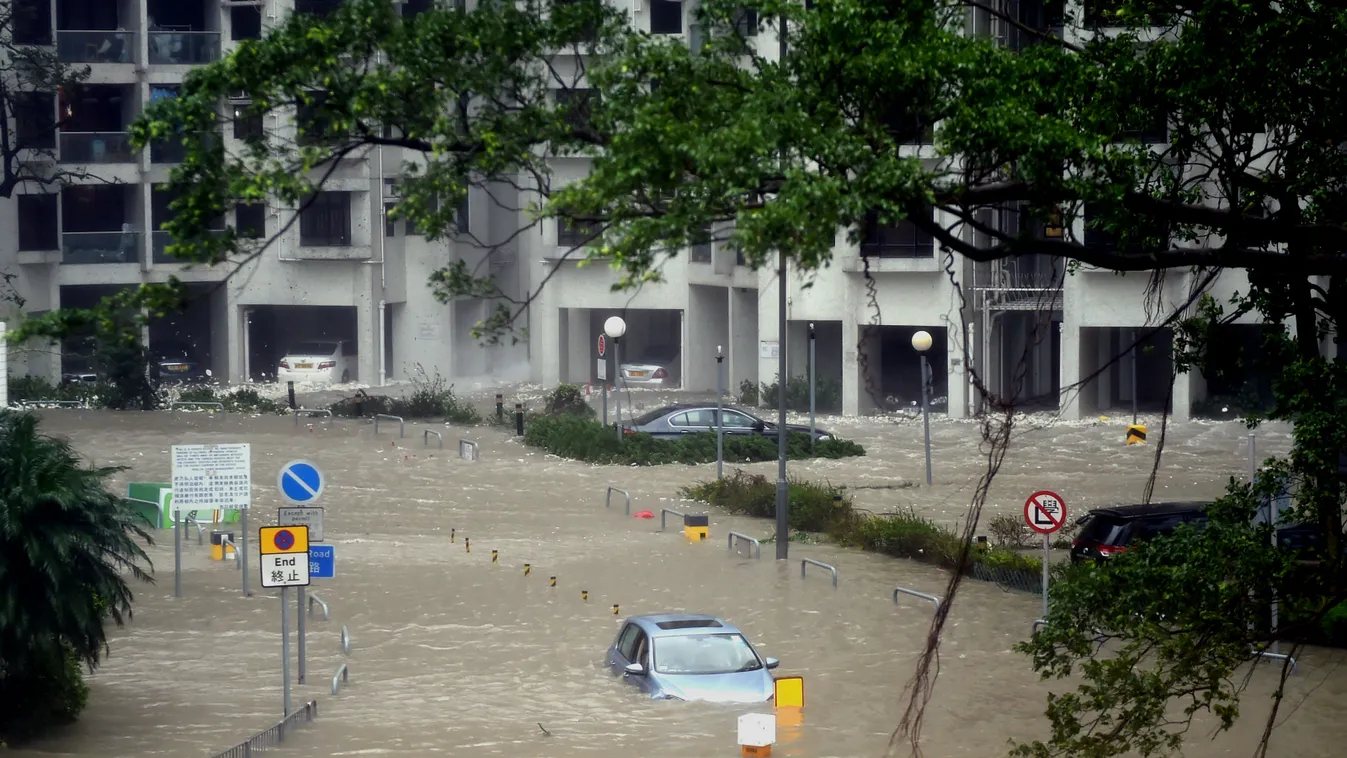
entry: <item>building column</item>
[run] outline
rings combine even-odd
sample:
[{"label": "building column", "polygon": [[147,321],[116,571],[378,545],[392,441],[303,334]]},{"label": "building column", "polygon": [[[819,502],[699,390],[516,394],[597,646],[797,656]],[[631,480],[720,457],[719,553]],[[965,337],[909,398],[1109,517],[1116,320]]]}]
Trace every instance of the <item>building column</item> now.
[{"label": "building column", "polygon": [[[779,351],[787,351],[788,335],[779,334],[780,310],[779,298],[782,287],[788,285],[774,274],[768,287],[760,284],[758,306],[758,341],[775,341]],[[770,357],[760,351],[758,357],[758,380],[760,384],[783,381],[789,377],[779,377],[780,367],[779,357]]]},{"label": "building column", "polygon": [[1061,331],[1060,345],[1061,353],[1059,368],[1059,417],[1064,420],[1077,420],[1081,418],[1081,395],[1083,388],[1078,387],[1082,373],[1081,327],[1073,325],[1069,326],[1064,322],[1057,326]]},{"label": "building column", "polygon": [[960,321],[951,321],[947,326],[947,393],[947,414],[949,418],[960,419],[967,417],[968,380],[964,360],[965,352],[963,348],[966,335],[960,334],[958,339],[951,339],[950,331],[957,333],[963,332],[963,327]]},{"label": "building column", "polygon": [[[559,310],[554,304],[559,281],[555,279],[542,289],[531,305],[528,313],[530,339],[533,343],[531,353],[534,368],[532,372],[538,382],[547,387],[553,387],[561,383],[561,361],[560,344],[563,338]],[[541,262],[538,281],[543,281],[549,272],[548,267],[555,264]]]},{"label": "building column", "polygon": [[1186,373],[1175,375],[1170,412],[1171,420],[1182,422],[1191,420],[1193,403],[1205,397],[1206,391],[1206,385],[1205,378],[1195,368]]},{"label": "building column", "polygon": [[738,397],[740,385],[745,382],[755,385],[759,384],[758,365],[758,346],[759,342],[758,321],[758,301],[755,291],[742,292],[731,287],[727,289],[728,322],[730,331],[727,349],[725,392]]}]

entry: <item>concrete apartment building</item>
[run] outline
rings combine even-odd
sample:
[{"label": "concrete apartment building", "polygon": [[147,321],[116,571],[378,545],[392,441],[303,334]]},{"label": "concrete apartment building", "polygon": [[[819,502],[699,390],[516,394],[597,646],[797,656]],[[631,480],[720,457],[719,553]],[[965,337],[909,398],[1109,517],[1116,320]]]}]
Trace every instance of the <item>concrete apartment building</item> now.
[{"label": "concrete apartment building", "polygon": [[[957,418],[977,411],[964,361],[964,344],[993,389],[1005,389],[1022,370],[1025,404],[1060,408],[1068,419],[1132,405],[1133,392],[1142,410],[1158,410],[1170,392],[1169,337],[1161,332],[1152,349],[1124,359],[1079,392],[1063,392],[1129,344],[1132,331],[1154,322],[1145,306],[1149,276],[1084,271],[1064,277],[1048,257],[978,265],[955,259],[962,294],[949,282],[942,253],[910,223],[889,228],[867,223],[856,246],[841,229],[832,267],[807,277],[787,275],[788,330],[778,335],[776,271],[751,271],[720,243],[688,250],[662,268],[667,281],[629,293],[612,292],[613,271],[563,260],[578,234],[552,222],[532,227],[492,253],[487,263],[508,295],[518,299],[552,277],[526,314],[527,340],[517,345],[481,348],[469,332],[495,305],[489,300],[437,303],[425,283],[430,272],[458,258],[477,265],[488,253],[462,238],[429,243],[405,223],[389,221],[384,212],[396,202],[396,175],[406,156],[396,149],[377,150],[343,166],[314,207],[262,256],[226,279],[224,269],[187,269],[164,253],[169,198],[161,190],[180,147],[130,151],[126,128],[150,101],[173,96],[188,69],[226,55],[238,40],[254,38],[295,10],[321,10],[335,0],[15,0],[50,11],[50,25],[21,30],[35,44],[53,44],[63,61],[91,66],[92,76],[74,103],[52,94],[49,104],[67,115],[49,143],[61,163],[90,175],[51,195],[27,194],[1,205],[0,269],[16,272],[24,313],[84,306],[119,288],[178,275],[198,293],[186,312],[161,319],[150,328],[149,342],[189,344],[216,375],[234,382],[267,380],[285,347],[302,339],[343,339],[359,357],[356,381],[369,384],[407,378],[417,364],[444,377],[587,383],[596,379],[597,337],[607,316],[621,314],[629,324],[622,356],[673,355],[671,381],[696,391],[715,387],[717,345],[725,349],[729,387],[777,378],[776,352],[784,345],[792,376],[806,374],[809,323],[815,324],[818,375],[841,385],[843,412],[853,414],[909,403],[918,397],[919,369],[909,338],[918,328],[932,332],[935,393]],[[634,25],[656,34],[679,36],[697,45],[692,2],[637,0],[629,6]],[[512,238],[522,220],[475,190],[462,212],[474,237],[487,244]],[[293,208],[246,207],[226,221],[272,235],[292,219]],[[16,350],[14,371],[54,376],[76,368],[74,357]],[[1171,397],[1174,414],[1183,419],[1208,390],[1200,375],[1180,375]],[[972,17],[970,29],[1018,45],[1015,29],[985,15]],[[556,160],[554,182],[572,181],[587,172],[585,159]],[[1181,302],[1190,284],[1184,274],[1172,273],[1162,287],[1165,302]],[[1021,17],[1043,23],[1041,1],[1015,0]],[[234,122],[222,136],[231,141],[242,128],[288,129],[288,124]],[[773,57],[777,45],[769,24],[756,33],[760,53]],[[933,158],[931,145],[913,144],[903,150]],[[429,0],[407,0],[402,13],[417,13]]]}]

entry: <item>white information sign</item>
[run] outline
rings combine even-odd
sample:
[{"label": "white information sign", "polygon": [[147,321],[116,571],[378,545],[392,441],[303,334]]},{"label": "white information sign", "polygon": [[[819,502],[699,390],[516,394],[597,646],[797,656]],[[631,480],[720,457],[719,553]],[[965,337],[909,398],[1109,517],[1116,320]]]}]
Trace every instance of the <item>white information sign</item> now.
[{"label": "white information sign", "polygon": [[597,367],[597,379],[603,381],[607,380],[606,370],[607,364],[606,359],[602,358],[598,358],[596,363]]},{"label": "white information sign", "polygon": [[211,445],[172,445],[172,483],[174,507],[184,511],[209,509],[236,510],[249,509],[251,500],[251,465],[250,444],[246,443]]},{"label": "white information sign", "polygon": [[779,340],[760,340],[759,345],[759,356],[763,359],[775,359],[780,357]]},{"label": "white information sign", "polygon": [[265,588],[302,587],[311,585],[309,557],[306,553],[283,553],[279,554],[261,554],[261,585]]},{"label": "white information sign", "polygon": [[324,507],[280,507],[278,515],[277,526],[308,526],[308,539],[310,543],[324,542],[323,527]]}]

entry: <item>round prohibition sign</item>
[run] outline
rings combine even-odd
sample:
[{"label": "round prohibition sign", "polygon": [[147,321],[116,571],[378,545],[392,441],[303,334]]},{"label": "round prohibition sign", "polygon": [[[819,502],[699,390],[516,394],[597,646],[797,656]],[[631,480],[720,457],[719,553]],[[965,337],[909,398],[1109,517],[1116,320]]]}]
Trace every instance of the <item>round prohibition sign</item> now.
[{"label": "round prohibition sign", "polygon": [[282,530],[275,533],[273,541],[276,548],[283,551],[288,551],[294,547],[296,541],[293,533],[289,530]]},{"label": "round prohibition sign", "polygon": [[1027,499],[1024,506],[1024,516],[1026,524],[1035,532],[1046,535],[1054,533],[1063,528],[1066,522],[1067,512],[1065,501],[1057,493],[1045,490],[1033,493]]}]

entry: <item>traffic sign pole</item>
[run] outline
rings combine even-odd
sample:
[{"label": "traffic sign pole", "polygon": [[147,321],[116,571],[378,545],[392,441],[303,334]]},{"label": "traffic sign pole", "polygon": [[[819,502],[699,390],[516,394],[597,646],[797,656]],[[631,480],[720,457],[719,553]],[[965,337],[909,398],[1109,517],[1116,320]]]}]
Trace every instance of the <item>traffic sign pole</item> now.
[{"label": "traffic sign pole", "polygon": [[1049,594],[1049,565],[1051,545],[1051,535],[1064,527],[1067,515],[1066,503],[1056,492],[1042,490],[1033,493],[1026,499],[1024,507],[1024,519],[1030,529],[1042,535],[1042,574],[1041,579],[1042,589],[1043,619],[1047,618],[1050,607]]},{"label": "traffic sign pole", "polygon": [[305,685],[306,667],[306,609],[305,605],[306,597],[306,588],[301,586],[297,588],[297,642],[298,664],[298,684]]},{"label": "traffic sign pole", "polygon": [[248,550],[248,509],[243,509],[240,513],[240,519],[241,537],[239,553],[240,567],[242,575],[242,595],[246,598],[250,596],[249,583],[249,574],[247,562]]},{"label": "traffic sign pole", "polygon": [[1049,571],[1050,543],[1051,535],[1045,532],[1042,536],[1042,575],[1041,579],[1042,591],[1043,618],[1046,619],[1049,612]]},{"label": "traffic sign pole", "polygon": [[283,717],[289,717],[291,710],[290,656],[289,651],[288,622],[288,587],[282,586],[281,591],[281,620],[282,654],[283,702]]}]

